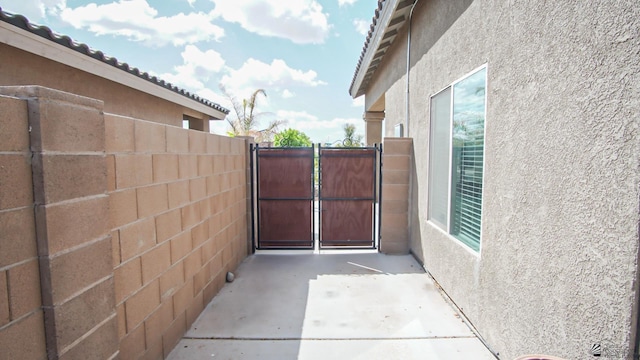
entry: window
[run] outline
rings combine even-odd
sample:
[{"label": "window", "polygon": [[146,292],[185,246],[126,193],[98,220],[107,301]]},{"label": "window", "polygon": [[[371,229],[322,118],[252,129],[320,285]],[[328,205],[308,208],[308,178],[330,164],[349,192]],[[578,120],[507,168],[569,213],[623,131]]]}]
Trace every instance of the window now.
[{"label": "window", "polygon": [[430,129],[429,193],[428,210],[428,217],[430,221],[475,251],[479,251],[481,236],[481,221],[484,145],[484,131],[486,100],[486,66],[449,86],[431,98]]}]

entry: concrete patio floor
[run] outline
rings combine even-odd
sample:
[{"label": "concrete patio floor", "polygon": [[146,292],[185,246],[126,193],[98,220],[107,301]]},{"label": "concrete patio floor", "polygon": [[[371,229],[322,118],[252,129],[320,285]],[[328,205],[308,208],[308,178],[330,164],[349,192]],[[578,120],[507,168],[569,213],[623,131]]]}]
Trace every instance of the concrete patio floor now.
[{"label": "concrete patio floor", "polygon": [[411,256],[388,256],[376,253],[364,254],[345,254],[327,254],[283,255],[257,254],[249,257],[238,268],[235,281],[226,285],[205,309],[169,356],[169,360],[204,359],[480,359],[496,359],[475,335],[421,267]]}]

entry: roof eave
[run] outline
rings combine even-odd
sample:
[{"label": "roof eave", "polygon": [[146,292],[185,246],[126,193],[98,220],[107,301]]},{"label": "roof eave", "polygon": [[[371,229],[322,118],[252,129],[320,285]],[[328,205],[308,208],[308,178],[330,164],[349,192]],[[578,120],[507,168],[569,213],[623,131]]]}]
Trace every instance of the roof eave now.
[{"label": "roof eave", "polygon": [[[127,71],[113,65],[97,59],[87,54],[80,52],[31,32],[0,20],[0,42],[86,72],[115,82],[168,101],[209,116],[211,120],[220,120],[225,118],[229,110],[203,99],[197,100],[190,94],[185,91],[145,73],[138,75],[134,73],[140,73],[138,69],[127,67]],[[143,75],[150,78],[146,80]]]},{"label": "roof eave", "polygon": [[[364,95],[369,82],[375,73],[379,64],[380,64],[388,49],[396,38],[400,30],[408,20],[410,9],[410,5],[414,4],[416,0],[381,0],[375,17],[373,19],[372,28],[366,40],[349,90],[350,95],[354,98]],[[379,8],[382,3],[382,9]]]}]

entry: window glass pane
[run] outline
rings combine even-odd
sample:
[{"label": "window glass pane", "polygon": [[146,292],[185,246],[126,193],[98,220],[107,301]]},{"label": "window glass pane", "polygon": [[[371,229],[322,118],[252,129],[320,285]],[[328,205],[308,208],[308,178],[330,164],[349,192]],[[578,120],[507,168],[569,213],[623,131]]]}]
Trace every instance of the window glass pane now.
[{"label": "window glass pane", "polygon": [[431,106],[430,135],[429,192],[429,196],[428,213],[429,219],[440,225],[441,228],[448,231],[447,226],[448,219],[449,177],[450,141],[451,137],[450,132],[450,120],[451,88],[449,87],[431,98]]},{"label": "window glass pane", "polygon": [[475,250],[479,250],[480,243],[483,167],[484,137],[485,107],[486,69],[482,69],[454,85],[453,90],[452,166],[451,171],[452,178],[451,203],[451,234]]}]

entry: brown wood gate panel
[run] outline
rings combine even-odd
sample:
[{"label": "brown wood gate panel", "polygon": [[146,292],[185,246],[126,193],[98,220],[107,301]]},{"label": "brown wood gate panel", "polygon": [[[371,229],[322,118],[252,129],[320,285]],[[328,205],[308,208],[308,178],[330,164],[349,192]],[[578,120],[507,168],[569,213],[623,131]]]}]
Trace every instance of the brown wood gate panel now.
[{"label": "brown wood gate panel", "polygon": [[258,228],[257,249],[312,249],[314,245],[313,232],[313,174],[314,148],[262,148],[256,147]]},{"label": "brown wood gate panel", "polygon": [[368,248],[375,248],[374,235],[374,218],[376,187],[376,149],[372,148],[352,149],[320,148],[320,247],[329,248],[361,247]]}]

